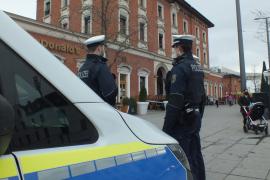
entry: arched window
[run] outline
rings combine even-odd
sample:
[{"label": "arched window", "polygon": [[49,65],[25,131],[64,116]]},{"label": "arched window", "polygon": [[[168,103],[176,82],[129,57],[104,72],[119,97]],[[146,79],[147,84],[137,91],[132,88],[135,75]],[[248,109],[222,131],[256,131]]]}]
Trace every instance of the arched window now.
[{"label": "arched window", "polygon": [[81,32],[87,34],[91,34],[92,32],[92,14],[90,10],[88,9],[87,9],[83,11],[81,18]]}]

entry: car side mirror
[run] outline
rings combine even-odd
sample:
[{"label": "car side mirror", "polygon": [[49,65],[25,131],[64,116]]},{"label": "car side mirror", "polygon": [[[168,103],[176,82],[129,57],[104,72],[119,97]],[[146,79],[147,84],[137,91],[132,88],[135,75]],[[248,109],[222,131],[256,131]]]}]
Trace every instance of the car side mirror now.
[{"label": "car side mirror", "polygon": [[0,95],[0,155],[4,154],[6,151],[10,143],[12,137],[12,133],[14,129],[15,123],[15,114],[14,110],[12,106],[4,97]]}]

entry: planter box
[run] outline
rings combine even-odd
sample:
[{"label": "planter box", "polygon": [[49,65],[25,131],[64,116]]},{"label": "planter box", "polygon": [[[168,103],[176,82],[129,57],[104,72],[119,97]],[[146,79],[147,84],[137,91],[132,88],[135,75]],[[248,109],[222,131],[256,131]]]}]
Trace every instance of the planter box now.
[{"label": "planter box", "polygon": [[139,115],[143,115],[147,114],[147,110],[148,108],[149,102],[137,102],[137,112]]},{"label": "planter box", "polygon": [[126,106],[122,106],[120,110],[125,113],[128,113],[129,107],[128,105],[124,105]]}]

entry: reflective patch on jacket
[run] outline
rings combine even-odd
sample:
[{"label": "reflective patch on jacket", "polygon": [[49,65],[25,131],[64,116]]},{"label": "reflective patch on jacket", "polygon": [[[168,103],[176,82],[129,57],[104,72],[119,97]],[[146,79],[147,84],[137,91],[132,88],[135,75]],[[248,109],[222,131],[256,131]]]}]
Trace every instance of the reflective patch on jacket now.
[{"label": "reflective patch on jacket", "polygon": [[171,84],[174,84],[176,81],[177,75],[175,74],[173,74],[171,80]]},{"label": "reflective patch on jacket", "polygon": [[85,70],[83,71],[78,73],[78,75],[81,79],[84,78],[88,78],[89,76],[89,70]]},{"label": "reflective patch on jacket", "polygon": [[189,65],[191,66],[191,70],[194,72],[203,72],[203,70],[201,66],[202,65],[193,64]]}]

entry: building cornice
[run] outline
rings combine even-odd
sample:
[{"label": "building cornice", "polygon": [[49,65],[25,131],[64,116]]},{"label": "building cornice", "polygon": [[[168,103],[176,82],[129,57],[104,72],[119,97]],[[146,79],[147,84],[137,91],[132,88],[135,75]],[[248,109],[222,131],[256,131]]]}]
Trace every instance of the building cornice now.
[{"label": "building cornice", "polygon": [[203,15],[198,11],[194,8],[188,3],[184,0],[167,0],[171,3],[178,2],[180,5],[181,6],[192,13],[193,14],[207,24],[208,27],[210,28],[214,27],[214,24]]},{"label": "building cornice", "polygon": [[[37,21],[33,19],[21,16],[11,13],[6,12],[8,15],[25,30],[31,33],[36,33],[65,40],[70,41],[81,44],[90,36],[80,33],[72,32],[49,24]],[[150,59],[154,61],[162,62],[167,64],[171,64],[172,62],[171,58],[154,53],[143,49],[133,47],[129,47],[126,49],[122,51],[124,52]],[[112,49],[117,51],[117,50],[121,49],[121,44],[118,43],[108,42],[108,47]]]},{"label": "building cornice", "polygon": [[40,22],[36,20],[29,18],[17,15],[12,13],[6,12],[9,16],[25,30],[29,32],[31,32],[49,36],[66,40],[78,43],[81,43],[85,41],[89,36],[79,33],[74,32],[57,27],[46,23]]}]

